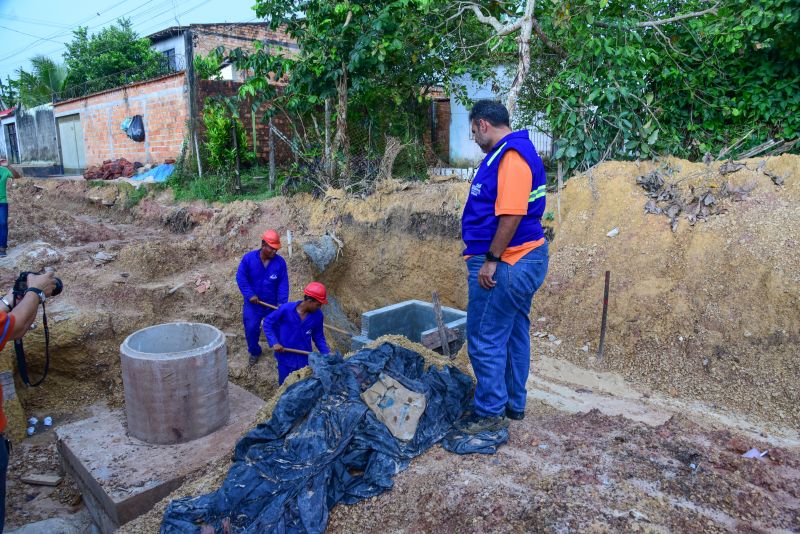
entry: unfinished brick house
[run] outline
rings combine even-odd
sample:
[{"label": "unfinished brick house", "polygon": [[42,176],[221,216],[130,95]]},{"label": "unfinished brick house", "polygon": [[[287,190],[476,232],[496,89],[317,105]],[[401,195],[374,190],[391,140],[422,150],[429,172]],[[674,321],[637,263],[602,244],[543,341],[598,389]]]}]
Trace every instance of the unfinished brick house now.
[{"label": "unfinished brick house", "polygon": [[[186,67],[195,55],[205,55],[220,46],[230,50],[238,47],[252,50],[254,40],[290,54],[298,47],[286,34],[271,30],[266,23],[227,23],[223,24],[201,24],[168,28],[149,36],[153,47],[166,55],[174,72],[160,77],[56,103],[54,109],[61,159],[65,173],[81,173],[87,166],[100,164],[106,160],[124,157],[130,161],[159,164],[168,159],[175,159],[180,155],[190,118],[201,116],[204,99],[218,82],[202,80],[190,80]],[[145,137],[143,142],[132,141],[120,127],[124,119],[141,114],[144,123]],[[249,140],[252,144],[252,132],[256,130],[257,155],[264,162],[268,157],[268,127],[259,125],[254,129],[248,129]],[[228,79],[224,93],[233,94],[244,77],[229,65],[222,72],[223,79]],[[195,95],[195,102],[191,102],[191,95]]]}]

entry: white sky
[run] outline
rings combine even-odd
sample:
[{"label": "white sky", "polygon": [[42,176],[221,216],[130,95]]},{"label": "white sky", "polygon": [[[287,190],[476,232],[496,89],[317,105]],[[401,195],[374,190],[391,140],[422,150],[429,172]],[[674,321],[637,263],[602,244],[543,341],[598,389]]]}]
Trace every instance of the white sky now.
[{"label": "white sky", "polygon": [[43,54],[63,63],[64,43],[72,40],[72,31],[79,26],[88,26],[90,34],[99,32],[102,28],[114,23],[121,17],[131,18],[134,29],[141,37],[172,26],[197,23],[238,22],[257,21],[253,8],[254,0],[0,0],[0,76],[5,84],[7,74],[13,76],[18,67],[30,68],[29,59],[38,54]]}]

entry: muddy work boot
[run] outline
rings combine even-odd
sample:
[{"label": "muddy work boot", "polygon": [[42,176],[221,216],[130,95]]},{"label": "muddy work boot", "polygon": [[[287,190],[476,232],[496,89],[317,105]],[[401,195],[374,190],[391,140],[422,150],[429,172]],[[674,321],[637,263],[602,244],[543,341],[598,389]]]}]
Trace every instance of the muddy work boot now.
[{"label": "muddy work boot", "polygon": [[252,367],[256,365],[259,359],[259,356],[250,355],[249,358],[249,367]]},{"label": "muddy work boot", "polygon": [[506,407],[505,411],[505,415],[508,419],[518,421],[524,419],[525,413],[524,411],[517,411],[513,410],[509,407]]},{"label": "muddy work boot", "polygon": [[466,434],[477,434],[481,432],[495,432],[509,427],[509,420],[503,415],[484,417],[474,413],[470,413],[455,423],[456,429]]}]

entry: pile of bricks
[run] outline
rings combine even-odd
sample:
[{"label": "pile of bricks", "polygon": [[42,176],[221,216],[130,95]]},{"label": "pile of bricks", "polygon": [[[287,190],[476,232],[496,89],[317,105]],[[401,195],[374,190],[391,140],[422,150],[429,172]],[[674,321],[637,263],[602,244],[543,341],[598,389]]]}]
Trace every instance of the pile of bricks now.
[{"label": "pile of bricks", "polygon": [[134,176],[136,169],[143,165],[138,162],[131,162],[124,158],[120,158],[116,160],[106,160],[99,166],[95,165],[89,166],[84,175],[85,180],[110,180],[122,177],[129,177]]}]

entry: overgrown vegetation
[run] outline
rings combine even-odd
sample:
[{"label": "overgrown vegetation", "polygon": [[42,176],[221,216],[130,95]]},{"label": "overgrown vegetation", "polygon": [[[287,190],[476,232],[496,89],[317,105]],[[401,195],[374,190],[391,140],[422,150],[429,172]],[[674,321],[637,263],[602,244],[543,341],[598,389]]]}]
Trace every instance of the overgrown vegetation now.
[{"label": "overgrown vegetation", "polygon": [[699,160],[708,152],[715,158],[743,151],[771,139],[793,141],[800,135],[800,0],[684,0],[638,0],[630,2],[588,0],[566,3],[555,0],[524,0],[516,3],[470,2],[458,4],[462,18],[480,17],[497,34],[487,45],[505,53],[505,63],[522,65],[523,45],[502,45],[502,40],[523,39],[525,8],[532,12],[533,34],[528,34],[530,66],[519,102],[516,124],[540,123],[550,130],[559,143],[555,157],[570,169],[586,168],[605,158],[622,159],[648,158],[661,153]]},{"label": "overgrown vegetation", "polygon": [[0,98],[6,106],[21,104],[26,107],[32,107],[57,100],[81,96],[169,73],[175,68],[162,53],[152,49],[149,39],[138,37],[129,19],[121,18],[113,25],[107,27],[95,34],[90,35],[86,26],[74,30],[72,40],[65,44],[64,63],[60,63],[51,58],[39,55],[31,59],[29,69],[19,68],[14,78],[8,77],[5,83],[0,83]]}]

